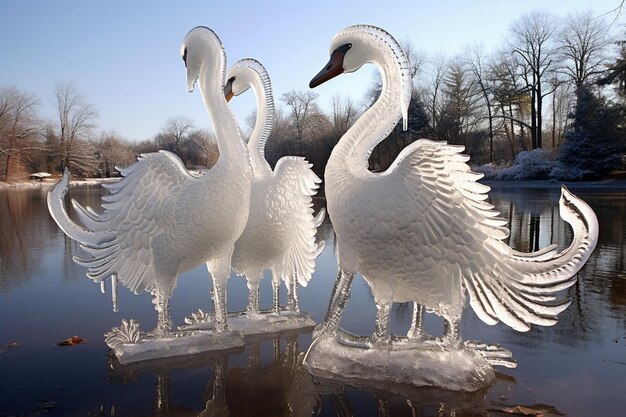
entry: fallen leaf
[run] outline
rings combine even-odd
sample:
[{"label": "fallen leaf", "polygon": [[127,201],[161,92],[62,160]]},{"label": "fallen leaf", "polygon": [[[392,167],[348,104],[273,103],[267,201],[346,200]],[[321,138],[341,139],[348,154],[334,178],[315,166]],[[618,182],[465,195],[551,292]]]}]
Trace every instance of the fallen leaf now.
[{"label": "fallen leaf", "polygon": [[76,345],[85,342],[85,339],[84,339],[76,335],[69,338],[58,343],[58,346],[67,346]]},{"label": "fallen leaf", "polygon": [[18,346],[20,345],[16,342],[12,342],[6,346],[8,349],[13,348],[17,346]]},{"label": "fallen leaf", "polygon": [[44,400],[35,405],[35,407],[30,411],[35,412],[47,412],[47,411],[58,407],[58,402],[51,400]]}]

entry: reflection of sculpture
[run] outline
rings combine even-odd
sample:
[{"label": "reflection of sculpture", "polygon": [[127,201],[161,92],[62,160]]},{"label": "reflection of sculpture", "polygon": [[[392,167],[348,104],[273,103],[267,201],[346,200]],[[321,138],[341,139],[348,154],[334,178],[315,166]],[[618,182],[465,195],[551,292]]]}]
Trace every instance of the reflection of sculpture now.
[{"label": "reflection of sculpture", "polygon": [[238,62],[228,71],[226,88],[227,100],[233,95],[237,96],[251,88],[256,93],[257,111],[255,125],[248,144],[252,168],[252,186],[249,218],[243,233],[236,243],[232,261],[233,270],[247,277],[250,294],[248,312],[259,313],[259,282],[265,269],[271,269],[273,278],[274,312],[279,314],[280,308],[279,295],[280,279],[284,281],[288,290],[288,306],[290,310],[298,310],[297,284],[306,286],[314,270],[316,258],[324,246],[315,242],[316,227],[321,223],[324,215],[323,211],[314,220],[312,206],[312,198],[321,180],[310,170],[311,165],[302,157],[287,156],[280,159],[273,172],[265,157],[265,144],[271,131],[274,115],[274,107],[270,79],[264,67],[257,60],[245,59]]},{"label": "reflection of sculpture", "polygon": [[[574,229],[574,241],[565,251],[557,252],[555,245],[529,254],[516,252],[502,242],[509,232],[491,206],[485,202],[489,188],[476,182],[482,176],[471,172],[461,147],[422,139],[405,148],[387,171],[377,174],[368,171],[368,156],[403,116],[406,128],[406,116],[412,90],[407,59],[397,42],[386,31],[370,26],[352,26],[338,33],[332,42],[330,62],[310,83],[314,87],[344,72],[353,72],[369,61],[377,65],[381,73],[383,89],[377,101],[341,139],[331,154],[325,173],[327,205],[336,232],[340,270],[320,339],[313,344],[312,350],[336,349],[338,355],[366,355],[358,361],[377,361],[376,357],[349,346],[356,344],[364,348],[390,346],[391,340],[388,323],[392,303],[412,301],[416,305],[414,321],[409,336],[397,349],[406,349],[406,343],[424,347],[434,344],[423,334],[421,315],[425,306],[444,318],[444,336],[436,345],[450,349],[462,348],[459,327],[466,288],[470,296],[470,304],[479,317],[489,325],[501,321],[519,331],[529,330],[531,324],[551,325],[569,303],[557,300],[554,293],[573,284],[577,273],[595,247],[598,231],[597,219],[590,207],[563,188],[561,200],[561,215]],[[370,340],[343,334],[343,346],[333,345],[324,335],[335,336],[355,272],[360,272],[371,287],[377,310],[375,332]],[[473,389],[491,378],[487,368],[482,368],[483,375],[472,375],[473,383],[455,389]],[[400,382],[427,383],[408,375],[398,375]],[[400,360],[411,360],[405,353],[397,353]],[[310,350],[311,364],[316,361]],[[461,355],[458,363],[467,363]]]},{"label": "reflection of sculpture", "polygon": [[202,177],[193,177],[174,154],[163,152],[142,155],[134,165],[120,170],[124,177],[120,182],[103,185],[112,193],[104,198],[105,212],[97,214],[74,203],[74,207],[85,227],[73,223],[64,209],[62,199],[67,191],[69,175],[66,171],[61,182],[49,192],[48,201],[50,213],[67,235],[81,243],[81,247],[90,255],[89,259],[75,261],[89,268],[88,276],[98,282],[115,273],[121,283],[135,293],[146,290],[151,292],[158,315],[158,322],[154,335],[161,336],[168,334],[171,327],[168,305],[178,274],[205,262],[212,276],[217,331],[226,331],[226,281],[229,275],[234,244],[244,229],[249,210],[250,174],[247,150],[223,95],[225,67],[225,54],[220,40],[210,29],[199,27],[189,31],[180,50],[187,69],[187,87],[190,92],[198,80],[205,104],[213,123],[220,152],[219,162]]},{"label": "reflection of sculpture", "polygon": [[[120,366],[115,359],[111,359],[109,380],[124,383],[133,383],[139,381],[144,374],[155,374],[157,381],[155,392],[155,408],[152,415],[181,415],[190,416],[266,415],[311,416],[321,405],[318,393],[310,375],[302,366],[302,355],[298,349],[298,336],[303,333],[289,332],[279,335],[255,337],[248,341],[243,355],[247,356],[247,364],[237,359],[243,357],[240,349],[225,351],[204,353],[183,358],[163,358]],[[190,375],[196,376],[204,374],[202,368],[211,370],[208,381],[201,383],[196,392],[185,392],[184,396],[187,400],[201,394],[203,410],[182,406],[173,394],[181,389],[170,389],[170,374],[181,375],[187,369],[191,370]],[[271,356],[267,355],[261,356],[261,344],[270,342],[273,346]],[[118,412],[124,414],[124,410],[118,408]],[[185,380],[185,386],[190,387],[189,383]],[[230,360],[231,355],[235,356],[235,360]],[[284,346],[281,352],[281,342]]]}]

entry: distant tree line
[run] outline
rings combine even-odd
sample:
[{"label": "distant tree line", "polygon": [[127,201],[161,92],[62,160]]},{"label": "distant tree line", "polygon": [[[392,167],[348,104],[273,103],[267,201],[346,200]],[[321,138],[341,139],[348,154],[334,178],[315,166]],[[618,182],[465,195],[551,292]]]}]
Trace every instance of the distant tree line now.
[{"label": "distant tree line", "polygon": [[[555,179],[573,180],[605,178],[624,168],[626,145],[626,43],[611,37],[612,24],[588,12],[559,19],[547,13],[534,12],[523,16],[510,27],[503,45],[494,53],[486,54],[480,46],[468,46],[457,57],[427,56],[409,42],[402,44],[411,64],[413,93],[409,109],[409,129],[405,132],[398,126],[373,150],[369,164],[372,171],[385,170],[405,146],[422,137],[463,145],[477,169],[496,179]],[[137,154],[164,149],[176,153],[188,168],[210,168],[217,160],[219,153],[211,132],[197,128],[186,117],[171,117],[153,139],[134,143],[116,133],[96,131],[97,111],[70,82],[55,85],[58,121],[42,121],[37,114],[38,98],[14,87],[0,88],[0,180],[14,180],[36,171],[58,172],[69,166],[76,175],[106,177],[115,175],[114,167],[132,164]],[[303,155],[313,164],[315,172],[321,177],[332,149],[344,133],[377,98],[381,88],[380,79],[374,79],[363,98],[335,96],[329,109],[320,109],[316,92],[292,90],[279,96],[273,130],[266,146],[266,158],[273,165],[284,155]],[[249,133],[255,117],[250,114],[243,129]]]}]

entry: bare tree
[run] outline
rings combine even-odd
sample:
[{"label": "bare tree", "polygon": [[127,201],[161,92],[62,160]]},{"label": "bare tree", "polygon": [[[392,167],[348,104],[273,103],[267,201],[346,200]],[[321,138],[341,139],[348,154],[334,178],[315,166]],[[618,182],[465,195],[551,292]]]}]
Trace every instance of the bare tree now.
[{"label": "bare tree", "polygon": [[33,95],[21,91],[14,87],[0,88],[0,156],[4,165],[2,172],[6,181],[12,174],[12,167],[17,167],[24,163],[21,159],[34,151],[42,151],[46,148],[38,139],[39,123],[35,112],[38,101]]},{"label": "bare tree", "polygon": [[188,134],[192,132],[195,128],[193,121],[190,118],[182,116],[175,116],[169,118],[157,137],[157,143],[159,148],[173,152],[180,157],[181,155],[181,146],[183,141]]},{"label": "bare tree", "polygon": [[439,139],[438,135],[441,112],[443,111],[442,90],[443,83],[449,69],[449,62],[448,58],[442,55],[437,55],[431,62],[430,78],[427,80],[426,85],[422,90],[422,94],[425,100],[425,107],[431,121],[432,128]]},{"label": "bare tree", "polygon": [[602,18],[594,17],[590,11],[568,16],[565,20],[559,35],[559,50],[565,63],[564,73],[575,86],[576,90],[589,81],[603,72],[607,61],[606,51],[611,42],[607,32],[607,24]]},{"label": "bare tree", "polygon": [[558,28],[556,19],[552,16],[545,13],[534,12],[523,16],[510,28],[511,36],[509,47],[518,61],[519,76],[524,80],[530,96],[531,106],[531,133],[533,149],[542,147],[542,127],[543,99],[555,90],[545,92],[543,80],[552,78],[551,72],[556,68],[555,62],[557,55],[555,49],[555,35]]},{"label": "bare tree", "polygon": [[90,146],[85,143],[94,127],[93,122],[97,119],[98,114],[94,106],[86,101],[84,97],[78,90],[73,83],[58,83],[55,87],[54,93],[56,100],[59,122],[59,138],[62,168],[74,166],[79,169],[88,168],[90,164],[86,164],[87,160],[90,156],[89,151]]},{"label": "bare tree", "polygon": [[489,163],[493,163],[494,138],[495,132],[494,119],[494,115],[492,107],[492,102],[493,90],[491,85],[489,85],[488,74],[488,66],[485,62],[485,56],[482,46],[475,45],[466,49],[465,54],[465,63],[473,77],[484,101],[488,124],[489,146]]},{"label": "bare tree", "polygon": [[98,157],[100,164],[100,168],[99,169],[102,177],[111,177],[114,173],[115,167],[124,167],[132,164],[135,160],[133,151],[126,140],[123,139],[116,131],[102,132],[96,144]]},{"label": "bare tree", "polygon": [[281,99],[290,110],[290,115],[295,131],[295,139],[298,144],[298,154],[303,156],[303,141],[305,136],[305,132],[309,133],[313,132],[312,126],[315,119],[311,116],[321,113],[316,101],[318,94],[311,91],[298,91],[292,90],[282,95]]},{"label": "bare tree", "polygon": [[189,138],[199,150],[198,166],[199,164],[207,168],[211,168],[219,160],[219,151],[215,137],[212,132],[206,129],[196,129],[190,133]]},{"label": "bare tree", "polygon": [[344,97],[336,93],[332,98],[331,104],[332,108],[331,120],[333,132],[333,136],[337,136],[337,140],[354,124],[359,114],[358,109],[350,97]]}]

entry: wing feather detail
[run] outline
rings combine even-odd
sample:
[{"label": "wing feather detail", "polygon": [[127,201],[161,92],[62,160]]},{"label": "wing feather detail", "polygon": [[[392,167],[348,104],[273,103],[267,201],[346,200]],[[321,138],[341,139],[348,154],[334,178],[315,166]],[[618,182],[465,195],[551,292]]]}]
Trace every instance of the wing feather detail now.
[{"label": "wing feather detail", "polygon": [[306,286],[310,280],[315,268],[315,260],[320,253],[324,246],[321,242],[317,243],[315,239],[317,226],[323,221],[324,211],[319,212],[317,217],[313,217],[313,208],[312,197],[316,192],[321,181],[311,169],[312,165],[301,157],[287,156],[280,159],[275,167],[274,174],[276,181],[287,194],[285,198],[288,203],[290,239],[287,245],[287,249],[279,266],[273,269],[286,281],[297,277],[299,285]]},{"label": "wing feather detail", "polygon": [[73,204],[83,224],[94,231],[105,231],[109,233],[110,240],[95,245],[81,242],[81,246],[91,257],[87,259],[74,258],[76,262],[89,268],[88,276],[95,281],[99,282],[111,275],[116,273],[120,282],[130,290],[136,293],[153,288],[155,280],[155,255],[152,249],[152,243],[163,231],[164,226],[157,223],[158,213],[165,211],[165,206],[172,203],[164,195],[172,195],[173,190],[196,178],[189,174],[178,157],[169,152],[161,151],[157,153],[142,154],[136,163],[127,168],[119,169],[123,176],[119,182],[102,184],[111,193],[103,198],[104,212],[99,214],[74,202]]},{"label": "wing feather detail", "polygon": [[562,252],[558,252],[555,244],[529,254],[513,250],[502,241],[510,234],[506,223],[486,200],[490,187],[477,182],[483,175],[472,172],[466,162],[468,158],[461,154],[463,147],[421,139],[403,149],[392,167],[381,176],[389,176],[390,183],[404,183],[404,190],[415,203],[413,208],[422,224],[423,241],[432,248],[416,247],[424,253],[432,253],[438,245],[445,253],[443,262],[459,265],[463,287],[468,293],[471,306],[481,320],[491,325],[500,321],[519,331],[528,331],[532,324],[547,326],[555,324],[558,316],[569,304],[569,300],[559,300],[557,294],[575,283],[577,272],[589,256],[597,238],[597,220],[590,207],[564,189],[561,201],[561,216],[578,232],[570,246]]}]

